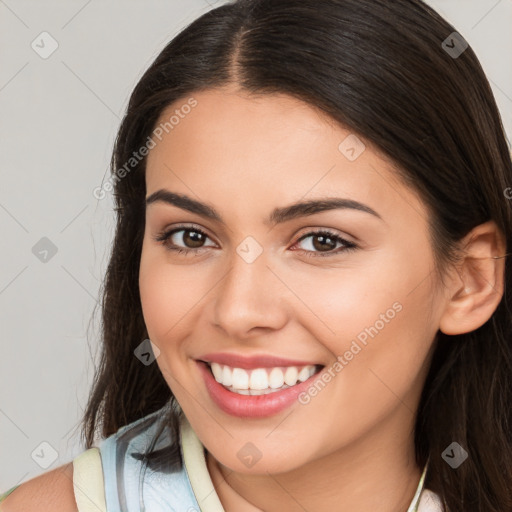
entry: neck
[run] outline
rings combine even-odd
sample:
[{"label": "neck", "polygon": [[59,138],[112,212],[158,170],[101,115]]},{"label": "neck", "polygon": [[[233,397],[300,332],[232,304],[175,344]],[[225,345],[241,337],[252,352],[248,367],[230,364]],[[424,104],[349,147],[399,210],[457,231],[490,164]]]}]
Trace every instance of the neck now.
[{"label": "neck", "polygon": [[214,485],[226,512],[280,512],[284,510],[292,512],[346,510],[353,512],[366,512],[373,509],[382,512],[406,512],[417,489],[423,468],[419,468],[415,463],[412,418],[408,422],[402,417],[383,425],[382,423],[352,444],[312,461],[301,467],[285,473],[268,474],[247,474],[234,472],[220,463],[207,452],[207,465]]}]

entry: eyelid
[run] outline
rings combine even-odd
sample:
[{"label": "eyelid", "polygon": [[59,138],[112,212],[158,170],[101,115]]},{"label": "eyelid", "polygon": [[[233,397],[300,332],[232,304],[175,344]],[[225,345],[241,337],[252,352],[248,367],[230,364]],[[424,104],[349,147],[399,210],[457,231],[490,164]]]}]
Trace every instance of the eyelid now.
[{"label": "eyelid", "polygon": [[309,226],[303,229],[303,234],[299,234],[296,243],[301,240],[305,237],[314,233],[322,233],[320,232],[331,234],[345,240],[346,242],[355,244],[357,243],[357,239],[351,235],[345,232],[341,232],[338,230],[333,228],[329,228],[324,226]]},{"label": "eyelid", "polygon": [[157,237],[159,233],[160,235],[166,234],[171,235],[178,231],[185,230],[196,231],[205,234],[209,238],[214,241],[214,237],[210,235],[208,230],[202,226],[198,224],[190,223],[178,223],[178,224],[165,227],[158,232]]},{"label": "eyelid", "polygon": [[[153,240],[166,245],[169,238],[171,238],[176,232],[185,231],[191,231],[198,232],[203,234],[209,239],[216,243],[214,239],[210,235],[203,227],[196,224],[180,224],[170,227],[166,227],[160,230],[153,236]],[[188,248],[180,248],[186,251],[194,251],[194,249]],[[204,249],[205,247],[196,249],[198,251]],[[210,247],[212,246],[205,246]]]}]

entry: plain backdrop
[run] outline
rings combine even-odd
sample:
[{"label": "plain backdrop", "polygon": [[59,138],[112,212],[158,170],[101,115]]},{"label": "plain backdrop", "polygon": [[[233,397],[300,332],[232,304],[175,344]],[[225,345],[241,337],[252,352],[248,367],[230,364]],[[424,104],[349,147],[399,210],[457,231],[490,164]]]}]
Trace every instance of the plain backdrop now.
[{"label": "plain backdrop", "polygon": [[[224,0],[67,0],[0,0],[0,319],[0,492],[69,461],[83,451],[77,428],[90,389],[95,361],[98,355],[99,312],[92,318],[113,237],[114,215],[111,194],[99,201],[92,193],[108,176],[108,166],[114,138],[130,93],[138,79],[168,41],[194,19]],[[491,84],[510,140],[512,132],[512,0],[432,0],[428,1],[458,30],[476,52]]]}]

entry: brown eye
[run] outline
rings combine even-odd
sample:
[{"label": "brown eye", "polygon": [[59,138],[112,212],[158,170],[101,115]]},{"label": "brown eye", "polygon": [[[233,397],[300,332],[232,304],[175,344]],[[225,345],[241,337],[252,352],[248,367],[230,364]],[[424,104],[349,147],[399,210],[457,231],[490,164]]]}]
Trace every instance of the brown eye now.
[{"label": "brown eye", "polygon": [[186,233],[182,237],[183,242],[190,248],[199,248],[204,244],[205,236],[204,234],[193,230],[186,229],[184,230],[175,231],[174,234],[181,232]]},{"label": "brown eye", "polygon": [[[306,239],[310,238],[313,240],[308,244],[309,248],[305,251],[301,250],[302,252],[306,252],[308,256],[332,256],[344,252],[356,249],[358,247],[354,243],[347,241],[336,234],[328,231],[317,231],[308,233],[299,239],[298,243]],[[341,250],[335,251],[334,250],[339,242],[343,247]]]},{"label": "brown eye", "polygon": [[[209,237],[200,229],[193,227],[180,227],[161,233],[154,239],[158,242],[160,242],[169,250],[177,251],[179,253],[185,252],[184,253],[197,251],[203,248],[205,242]],[[177,243],[181,240],[181,244]]]}]

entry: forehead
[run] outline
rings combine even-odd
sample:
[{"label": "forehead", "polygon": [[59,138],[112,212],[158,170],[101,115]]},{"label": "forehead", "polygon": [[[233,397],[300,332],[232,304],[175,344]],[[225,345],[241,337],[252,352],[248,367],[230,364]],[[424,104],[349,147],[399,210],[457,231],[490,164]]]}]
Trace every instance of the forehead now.
[{"label": "forehead", "polygon": [[[226,194],[230,194],[232,206],[238,205],[241,213],[245,208],[258,208],[269,203],[274,205],[321,196],[347,197],[368,204],[382,215],[402,215],[412,208],[426,219],[426,211],[417,194],[401,182],[390,161],[368,141],[361,139],[319,109],[291,96],[280,94],[254,96],[237,90],[215,89],[194,93],[175,102],[163,111],[156,125],[160,135],[152,138],[156,144],[148,155],[146,177],[148,195],[160,188],[166,188],[189,195],[193,194],[215,203],[216,192],[225,204]],[[355,157],[346,151],[349,145],[355,149]]]}]

